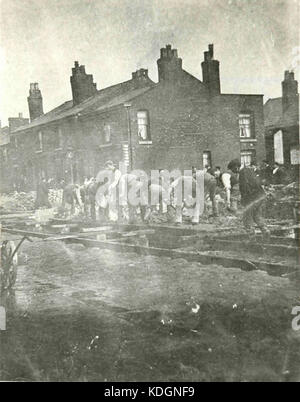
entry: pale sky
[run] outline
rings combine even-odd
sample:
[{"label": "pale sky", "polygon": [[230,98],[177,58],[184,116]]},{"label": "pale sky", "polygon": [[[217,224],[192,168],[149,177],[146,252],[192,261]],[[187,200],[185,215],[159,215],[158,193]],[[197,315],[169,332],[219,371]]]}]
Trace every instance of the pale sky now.
[{"label": "pale sky", "polygon": [[223,93],[264,93],[266,98],[281,96],[281,86],[284,70],[293,68],[299,81],[300,50],[299,37],[300,0],[0,0],[1,13],[0,30],[0,91],[0,117],[3,126],[7,124],[7,118],[21,112],[28,117],[27,99],[30,82],[38,82],[43,95],[44,113],[71,98],[70,75],[75,59],[86,66],[87,73],[92,73],[99,89],[129,79],[132,71],[142,67],[148,68],[150,77],[157,82],[157,68],[156,61],[159,57],[160,49],[169,43],[178,50],[179,55],[183,60],[183,68],[202,80],[201,61],[209,43],[214,43],[215,56],[220,62],[221,86]]}]

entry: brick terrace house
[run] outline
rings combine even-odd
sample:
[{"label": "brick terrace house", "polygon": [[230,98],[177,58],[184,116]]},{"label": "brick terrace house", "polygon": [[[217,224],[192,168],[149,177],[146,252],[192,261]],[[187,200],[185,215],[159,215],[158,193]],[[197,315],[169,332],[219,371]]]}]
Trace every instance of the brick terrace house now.
[{"label": "brick terrace house", "polygon": [[[27,180],[34,186],[40,177],[53,178],[58,181],[63,178],[67,181],[82,181],[84,176],[96,174],[108,158],[118,162],[122,160],[136,169],[189,169],[193,166],[201,168],[205,165],[218,165],[225,169],[229,160],[239,157],[244,164],[265,158],[263,108],[263,95],[222,94],[220,86],[219,61],[214,59],[213,44],[204,53],[204,59],[202,63],[202,81],[184,70],[182,66],[182,59],[178,57],[177,50],[168,45],[160,50],[160,57],[157,61],[159,82],[155,83],[149,78],[147,69],[140,69],[132,74],[132,79],[98,91],[92,75],[86,74],[85,67],[76,62],[72,69],[71,84],[73,98],[47,113],[43,114],[42,97],[37,84],[31,84],[28,100],[30,116],[30,123],[11,132],[11,140],[14,145],[14,157],[18,162],[10,172],[12,181],[20,175],[26,174]],[[6,167],[9,173],[9,162],[5,162]]]},{"label": "brick terrace house", "polygon": [[298,165],[294,167],[299,168],[299,103],[298,82],[295,80],[293,72],[285,71],[284,78],[282,82],[282,97],[270,99],[264,105],[265,130],[266,148],[266,154],[267,158],[270,163],[278,162],[287,166]]},{"label": "brick terrace house", "polygon": [[[29,124],[29,119],[24,117],[20,112],[18,117],[11,117],[8,119],[9,125],[2,128],[0,123],[0,191],[7,191],[13,188],[17,189],[22,184],[19,179],[22,177],[16,177],[12,182],[11,175],[11,171],[18,168],[19,164],[17,159],[18,155],[16,152],[17,146],[17,137],[10,134],[19,127]],[[26,180],[25,175],[22,179]]]}]

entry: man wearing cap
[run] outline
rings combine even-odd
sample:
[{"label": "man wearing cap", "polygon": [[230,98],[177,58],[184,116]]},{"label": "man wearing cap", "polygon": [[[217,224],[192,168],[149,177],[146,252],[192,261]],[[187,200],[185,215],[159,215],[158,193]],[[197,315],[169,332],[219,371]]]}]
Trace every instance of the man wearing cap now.
[{"label": "man wearing cap", "polygon": [[269,239],[270,235],[270,231],[267,227],[263,218],[263,206],[266,198],[266,194],[263,188],[259,177],[251,167],[244,166],[240,169],[239,176],[239,187],[241,195],[241,203],[244,208],[243,216],[243,220],[244,226],[246,230],[251,237],[255,237],[255,230],[253,226],[254,222],[261,229],[262,234],[265,239]]}]

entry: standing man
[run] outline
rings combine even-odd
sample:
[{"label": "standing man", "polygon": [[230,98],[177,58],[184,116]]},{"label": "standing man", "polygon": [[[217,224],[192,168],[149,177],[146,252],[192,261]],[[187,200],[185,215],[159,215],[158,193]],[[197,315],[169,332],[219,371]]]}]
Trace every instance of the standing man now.
[{"label": "standing man", "polygon": [[47,182],[45,178],[43,177],[41,181],[38,184],[37,189],[37,193],[35,203],[35,208],[37,209],[43,207],[51,208],[51,205],[48,198],[49,191]]},{"label": "standing man", "polygon": [[259,175],[261,179],[262,184],[264,185],[268,185],[270,184],[272,180],[272,176],[273,172],[272,168],[268,162],[267,160],[263,160],[259,168]]},{"label": "standing man", "polygon": [[[116,167],[112,160],[110,160],[105,163],[104,168],[105,170],[99,172],[96,178],[96,182],[101,183],[101,181],[104,185],[100,186],[96,194],[96,202],[98,206],[107,212],[106,215],[110,221],[118,221],[118,187],[119,181],[122,175],[121,171]],[[108,179],[108,182],[105,181]]]},{"label": "standing man", "polygon": [[278,185],[283,184],[285,184],[286,177],[286,173],[284,167],[280,164],[276,162],[274,164],[274,168],[272,174],[272,184]]},{"label": "standing man", "polygon": [[239,171],[239,185],[241,196],[241,203],[245,209],[243,213],[243,220],[244,226],[250,237],[255,237],[255,230],[253,226],[254,222],[261,229],[262,234],[265,239],[269,239],[270,233],[266,225],[262,215],[262,211],[266,195],[262,186],[261,186],[259,177],[255,173],[251,167],[244,167],[240,170],[240,164],[235,162],[233,168],[235,171]]}]

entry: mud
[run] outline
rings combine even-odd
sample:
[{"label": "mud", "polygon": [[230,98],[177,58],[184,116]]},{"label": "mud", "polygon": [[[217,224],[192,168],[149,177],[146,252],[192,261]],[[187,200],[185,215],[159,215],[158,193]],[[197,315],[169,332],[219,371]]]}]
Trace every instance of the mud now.
[{"label": "mud", "polygon": [[138,256],[133,253],[122,254],[107,250],[87,249],[80,245],[66,245],[60,242],[45,242],[38,240],[23,245],[15,291],[3,296],[1,302],[7,308],[7,331],[0,331],[0,379],[26,381],[285,381],[300,380],[300,331],[292,331],[292,307],[300,304],[299,283],[268,275],[260,271],[249,272],[214,265],[207,266],[178,259],[174,260],[152,256]]}]

